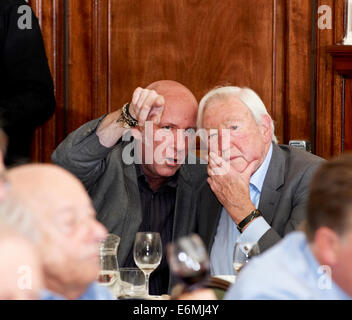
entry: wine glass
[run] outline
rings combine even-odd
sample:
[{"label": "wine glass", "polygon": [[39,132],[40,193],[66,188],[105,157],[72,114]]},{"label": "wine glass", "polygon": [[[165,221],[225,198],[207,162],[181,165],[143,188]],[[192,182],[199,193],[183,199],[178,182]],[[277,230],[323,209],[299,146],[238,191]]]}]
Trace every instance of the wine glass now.
[{"label": "wine glass", "polygon": [[100,270],[98,278],[98,282],[103,286],[107,287],[113,296],[116,297],[118,288],[118,278],[119,274],[118,273],[117,250],[120,242],[120,238],[113,234],[108,234],[105,240],[100,243],[99,251],[100,261]]},{"label": "wine glass", "polygon": [[167,249],[167,255],[170,268],[173,273],[184,282],[188,291],[192,291],[192,290],[202,286],[202,285],[209,276],[210,265],[209,258],[207,251],[200,237],[195,234],[179,238],[175,243],[168,244]]},{"label": "wine glass", "polygon": [[161,261],[162,255],[162,245],[161,241],[160,234],[155,232],[138,232],[135,239],[133,252],[135,264],[144,272],[146,281],[146,291],[149,296],[149,278],[151,273],[157,268]]},{"label": "wine glass", "polygon": [[258,244],[253,242],[237,242],[235,246],[233,262],[234,270],[235,268],[235,273],[238,274],[245,265],[247,263],[248,263],[251,258],[260,254],[260,252]]}]

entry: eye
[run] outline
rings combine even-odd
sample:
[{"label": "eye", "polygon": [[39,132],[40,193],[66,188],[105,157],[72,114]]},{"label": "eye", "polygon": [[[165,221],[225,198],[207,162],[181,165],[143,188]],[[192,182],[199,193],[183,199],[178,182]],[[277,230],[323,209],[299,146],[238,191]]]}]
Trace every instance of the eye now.
[{"label": "eye", "polygon": [[172,129],[171,126],[163,126],[162,129],[167,130],[171,130]]},{"label": "eye", "polygon": [[238,126],[236,125],[234,125],[229,128],[232,130],[237,130],[238,128]]},{"label": "eye", "polygon": [[185,131],[186,133],[193,134],[195,133],[195,129],[193,128],[187,128]]}]

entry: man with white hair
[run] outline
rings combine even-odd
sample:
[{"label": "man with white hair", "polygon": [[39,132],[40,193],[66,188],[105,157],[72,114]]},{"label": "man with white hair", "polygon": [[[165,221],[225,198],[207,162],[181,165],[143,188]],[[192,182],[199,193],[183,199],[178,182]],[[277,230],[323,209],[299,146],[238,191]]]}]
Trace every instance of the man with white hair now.
[{"label": "man with white hair", "polygon": [[[234,275],[233,262],[233,255],[236,242],[258,242],[261,252],[272,246],[289,232],[294,230],[304,218],[309,182],[314,171],[322,159],[304,151],[278,144],[274,132],[273,122],[263,103],[256,93],[248,88],[228,87],[220,87],[212,90],[201,100],[197,119],[198,128],[207,129],[210,148],[208,170],[209,177],[200,190],[197,208],[197,230],[208,247],[211,258],[211,274]],[[214,144],[219,146],[214,151]]]}]

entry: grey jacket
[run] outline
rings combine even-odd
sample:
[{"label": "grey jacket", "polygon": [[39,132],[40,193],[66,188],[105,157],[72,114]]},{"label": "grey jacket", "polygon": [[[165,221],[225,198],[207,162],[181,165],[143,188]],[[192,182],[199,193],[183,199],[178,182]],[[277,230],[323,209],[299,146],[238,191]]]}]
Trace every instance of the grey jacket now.
[{"label": "grey jacket", "polygon": [[[262,252],[276,243],[287,233],[296,229],[299,224],[304,220],[305,214],[305,205],[308,194],[309,184],[313,173],[321,163],[323,159],[304,151],[284,145],[273,144],[273,152],[269,167],[264,182],[258,208],[261,211],[264,218],[271,227],[261,238],[259,242],[260,251]],[[206,182],[201,187],[199,192],[196,217],[196,230],[202,238],[210,253],[214,240],[222,209],[222,206]]]},{"label": "grey jacket", "polygon": [[[106,148],[100,144],[96,130],[103,117],[85,124],[67,137],[52,154],[52,161],[70,171],[82,181],[93,201],[94,206],[97,212],[97,219],[106,226],[109,232],[118,235],[121,239],[118,254],[119,265],[123,265],[133,245],[136,234],[142,222],[142,213],[135,164],[125,164],[122,160],[123,147],[131,142],[120,142],[112,148]],[[183,164],[179,170],[175,209],[173,232],[173,239],[192,233],[195,219],[195,195],[201,184],[206,178],[206,166],[200,165]]]}]

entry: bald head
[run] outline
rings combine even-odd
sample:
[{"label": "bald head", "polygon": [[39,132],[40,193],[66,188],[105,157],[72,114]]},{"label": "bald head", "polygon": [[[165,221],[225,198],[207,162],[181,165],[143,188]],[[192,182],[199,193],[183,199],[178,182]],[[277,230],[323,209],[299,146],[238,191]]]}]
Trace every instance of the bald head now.
[{"label": "bald head", "polygon": [[150,90],[154,90],[159,94],[163,96],[164,96],[166,100],[168,96],[178,97],[182,97],[187,105],[191,108],[198,110],[198,104],[197,100],[191,91],[186,87],[180,83],[172,80],[160,80],[150,84],[150,85],[146,88]]},{"label": "bald head", "polygon": [[8,173],[8,178],[11,185],[11,190],[19,199],[23,200],[29,205],[35,209],[42,208],[41,212],[48,212],[47,208],[55,209],[55,205],[57,205],[59,200],[61,201],[78,199],[82,199],[89,204],[90,200],[83,186],[77,178],[67,171],[57,166],[48,164],[30,164],[10,169]]}]

